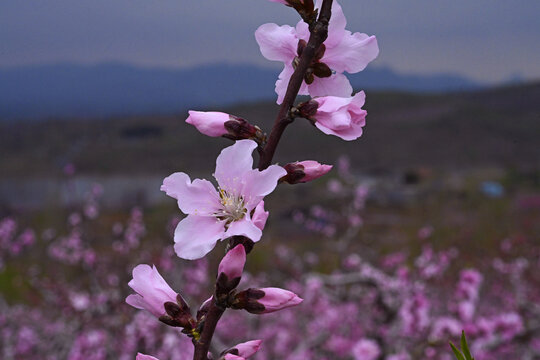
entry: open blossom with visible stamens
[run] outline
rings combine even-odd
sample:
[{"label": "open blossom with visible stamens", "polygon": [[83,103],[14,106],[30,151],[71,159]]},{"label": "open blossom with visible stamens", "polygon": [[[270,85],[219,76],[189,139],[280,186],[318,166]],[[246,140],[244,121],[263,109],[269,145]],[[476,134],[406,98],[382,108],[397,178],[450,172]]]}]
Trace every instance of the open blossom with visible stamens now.
[{"label": "open blossom with visible stamens", "polygon": [[130,295],[126,298],[126,302],[133,307],[140,309],[144,309],[148,311],[158,318],[166,313],[164,306],[165,302],[171,302],[176,303],[178,295],[167,283],[159,273],[156,268],[145,264],[137,265],[133,270],[133,278],[128,284],[137,294]]},{"label": "open blossom with visible stamens", "polygon": [[178,200],[179,209],[188,216],[179,223],[174,233],[175,251],[179,257],[190,260],[201,258],[213,249],[217,241],[237,235],[245,236],[255,242],[259,241],[262,235],[262,231],[260,227],[261,221],[255,223],[253,219],[261,219],[264,215],[264,208],[260,204],[264,197],[273,191],[277,185],[279,179],[286,174],[286,170],[279,166],[273,165],[262,171],[253,168],[252,152],[257,147],[257,143],[251,140],[240,140],[233,145],[224,149],[218,157],[216,163],[215,177],[219,186],[218,191],[209,180],[196,179],[192,181],[186,173],[174,173],[165,179],[161,188],[168,195]]},{"label": "open blossom with visible stamens", "polygon": [[[345,29],[346,20],[340,5],[334,0],[332,7],[332,15],[328,30],[328,37],[319,50],[314,63],[310,64],[307,76],[302,84],[299,94],[315,96],[334,96],[349,97],[352,93],[352,85],[342,72],[355,73],[361,71],[373,60],[377,57],[379,50],[376,38],[362,33],[352,33]],[[295,28],[287,25],[281,26],[271,23],[260,26],[256,31],[255,36],[263,56],[270,60],[284,62],[284,68],[277,81],[275,90],[278,95],[277,104],[282,103],[290,78],[293,73],[299,57],[309,38],[310,34],[308,26],[304,21],[300,21]],[[316,6],[320,9],[323,0],[318,0]]]}]

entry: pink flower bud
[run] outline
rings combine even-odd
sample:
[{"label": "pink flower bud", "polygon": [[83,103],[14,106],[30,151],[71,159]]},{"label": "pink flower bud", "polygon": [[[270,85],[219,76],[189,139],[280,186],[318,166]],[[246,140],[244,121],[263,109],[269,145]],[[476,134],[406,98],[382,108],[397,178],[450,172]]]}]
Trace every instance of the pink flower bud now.
[{"label": "pink flower bud", "polygon": [[300,304],[303,300],[294,293],[280,288],[268,288],[256,289],[250,288],[237,294],[231,306],[234,309],[243,309],[251,313],[258,314],[270,313]]},{"label": "pink flower bud", "polygon": [[261,345],[262,341],[263,340],[254,340],[243,343],[241,343],[235,346],[232,350],[237,350],[239,356],[243,357],[244,358],[248,358],[255,354],[259,349]]},{"label": "pink flower bud", "polygon": [[263,305],[265,308],[263,313],[270,313],[300,304],[303,300],[294,293],[283,289],[277,288],[261,288],[260,291],[264,292],[264,296],[260,299],[258,299],[258,303]]},{"label": "pink flower bud", "polygon": [[246,252],[244,246],[241,244],[237,244],[233,249],[228,252],[219,264],[217,281],[216,282],[216,295],[220,301],[224,300],[230,292],[236,288],[240,282],[243,270],[246,260]]},{"label": "pink flower bud", "polygon": [[245,360],[245,358],[243,357],[232,354],[228,353],[230,354],[226,354],[224,357],[225,360]]},{"label": "pink flower bud", "polygon": [[264,135],[258,127],[254,126],[244,119],[228,114],[221,112],[203,112],[190,110],[186,122],[194,126],[202,133],[208,136],[215,137],[223,136],[235,140],[249,139],[264,138]]},{"label": "pink flower bud", "polygon": [[365,126],[365,122],[367,111],[362,109],[365,102],[365,93],[362,91],[351,97],[344,97],[328,96],[312,99],[318,103],[317,113],[313,116],[315,122],[315,126],[326,134],[337,136],[345,140],[349,141],[357,139],[362,135],[362,127]]},{"label": "pink flower bud", "polygon": [[222,260],[219,265],[218,270],[218,275],[225,274],[229,280],[232,280],[241,277],[246,260],[246,253],[243,245],[239,244],[227,253]]},{"label": "pink flower bud", "polygon": [[290,163],[283,167],[287,170],[287,174],[282,180],[290,184],[303,183],[316,179],[326,174],[332,169],[332,165],[327,165],[321,164],[315,161],[309,160],[300,162]]},{"label": "pink flower bud", "polygon": [[152,356],[143,354],[142,353],[138,353],[136,357],[136,360],[160,360]]},{"label": "pink flower bud", "polygon": [[228,133],[225,127],[225,122],[229,121],[229,114],[221,112],[207,112],[195,111],[191,110],[187,119],[186,122],[194,126],[202,133],[208,136],[215,137],[223,136]]},{"label": "pink flower bud", "polygon": [[208,299],[203,302],[197,311],[196,318],[197,316],[197,320],[199,320],[208,313],[209,310],[213,299],[213,296],[210,296]]},{"label": "pink flower bud", "polygon": [[130,295],[126,298],[126,302],[135,308],[147,310],[155,316],[159,317],[165,314],[165,309],[164,304],[168,302],[177,303],[178,294],[173,290],[170,287],[159,273],[156,268],[145,264],[137,265],[133,270],[133,278],[128,284],[137,294]]}]

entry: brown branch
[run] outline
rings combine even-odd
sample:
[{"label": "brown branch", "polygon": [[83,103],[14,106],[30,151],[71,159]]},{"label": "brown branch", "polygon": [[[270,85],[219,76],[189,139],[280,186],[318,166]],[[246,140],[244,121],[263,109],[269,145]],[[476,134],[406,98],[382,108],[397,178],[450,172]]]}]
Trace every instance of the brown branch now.
[{"label": "brown branch", "polygon": [[213,298],[211,302],[210,307],[207,314],[205,315],[204,326],[200,339],[195,343],[194,360],[207,360],[208,356],[207,355],[211,344],[212,338],[218,322],[225,310],[225,309],[217,306],[215,302],[215,298]]},{"label": "brown branch", "polygon": [[258,166],[259,170],[266,169],[271,163],[278,144],[285,129],[294,119],[289,113],[294,104],[308,68],[321,44],[325,41],[328,35],[328,25],[331,15],[331,9],[333,0],[324,0],[320,10],[320,14],[318,20],[313,24],[309,40],[306,47],[301,54],[298,64],[288,84],[287,90],[265,147],[260,153],[259,165]]},{"label": "brown branch", "polygon": [[[289,82],[285,96],[280,108],[273,127],[268,139],[266,146],[260,150],[260,156],[258,168],[261,170],[265,169],[271,164],[276,148],[285,129],[293,120],[290,111],[294,104],[307,70],[320,46],[326,39],[328,35],[328,26],[331,15],[331,9],[333,0],[323,0],[318,20],[310,27],[311,34],[308,42],[300,57],[298,64]],[[216,326],[225,309],[218,307],[213,298],[208,312],[205,317],[205,323],[199,340],[195,344],[195,350],[193,360],[208,360],[208,353]]]}]

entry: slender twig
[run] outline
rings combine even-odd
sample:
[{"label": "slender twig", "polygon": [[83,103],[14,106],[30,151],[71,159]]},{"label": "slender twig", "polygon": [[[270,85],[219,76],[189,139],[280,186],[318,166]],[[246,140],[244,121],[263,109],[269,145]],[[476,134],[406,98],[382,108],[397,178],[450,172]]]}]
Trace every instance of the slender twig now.
[{"label": "slender twig", "polygon": [[[318,20],[313,24],[309,40],[299,59],[298,64],[288,84],[287,90],[266,145],[260,152],[260,156],[258,168],[261,170],[267,168],[271,163],[276,149],[282,135],[287,125],[291,123],[293,119],[290,115],[290,111],[294,104],[307,70],[320,46],[326,39],[328,35],[328,26],[331,15],[331,9],[333,0],[323,0]],[[213,299],[205,317],[204,326],[199,340],[195,344],[195,350],[193,360],[208,360],[207,356],[215,329],[225,309],[217,306]]]},{"label": "slender twig", "polygon": [[213,335],[218,322],[224,312],[225,309],[217,306],[213,297],[207,314],[205,315],[204,326],[201,336],[198,342],[195,343],[194,360],[207,360],[209,356],[207,356],[212,340]]},{"label": "slender twig", "polygon": [[318,20],[314,23],[309,40],[299,59],[298,64],[288,84],[287,90],[265,147],[261,152],[258,168],[261,170],[266,169],[271,163],[278,144],[285,129],[294,119],[290,116],[290,111],[294,104],[308,68],[321,44],[325,41],[328,35],[328,25],[331,15],[331,9],[333,0],[324,0],[320,10],[320,14]]}]

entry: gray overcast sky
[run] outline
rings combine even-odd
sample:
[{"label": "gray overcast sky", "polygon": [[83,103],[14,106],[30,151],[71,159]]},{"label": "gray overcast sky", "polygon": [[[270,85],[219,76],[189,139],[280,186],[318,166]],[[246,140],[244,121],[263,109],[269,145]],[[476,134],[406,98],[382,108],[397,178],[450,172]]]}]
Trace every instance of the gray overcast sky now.
[{"label": "gray overcast sky", "polygon": [[[119,61],[148,66],[182,67],[222,61],[250,63],[273,66],[260,55],[252,32],[260,25],[267,22],[294,25],[298,19],[294,11],[282,5],[264,0],[0,0],[0,67],[16,65],[64,62],[93,63],[108,61]],[[497,82],[518,74],[529,79],[540,79],[540,0],[341,0],[351,31],[378,35],[381,53],[375,64],[389,66],[398,71],[420,73],[451,72],[463,74],[477,80]]]}]

